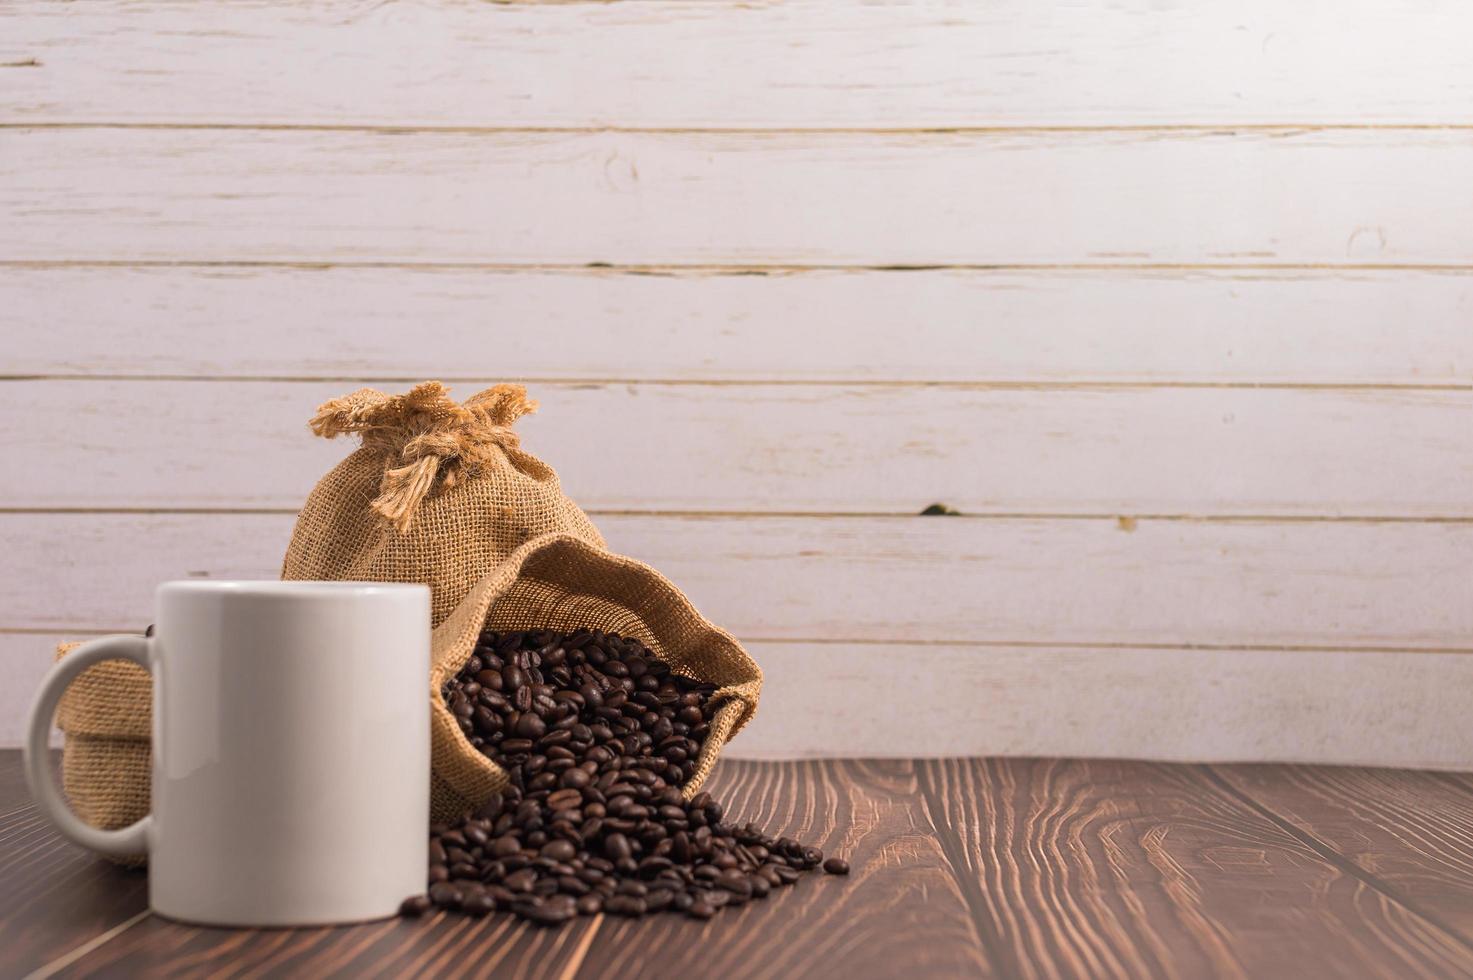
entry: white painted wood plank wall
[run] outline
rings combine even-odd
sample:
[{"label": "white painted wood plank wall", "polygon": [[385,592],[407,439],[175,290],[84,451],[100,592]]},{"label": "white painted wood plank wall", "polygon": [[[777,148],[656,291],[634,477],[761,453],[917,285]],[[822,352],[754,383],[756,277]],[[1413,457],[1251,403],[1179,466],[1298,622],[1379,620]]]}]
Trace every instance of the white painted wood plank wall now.
[{"label": "white painted wood plank wall", "polygon": [[[1473,105],[1472,12],[1463,4],[1132,2],[1084,9],[1056,4],[711,0],[565,5],[262,0],[221,6],[152,0],[22,1],[0,8],[0,411],[9,465],[1,471],[0,745],[18,739],[21,710],[57,639],[141,626],[152,582],[177,575],[273,575],[300,497],[347,446],[310,439],[303,423],[318,401],[361,384],[526,379],[545,408],[524,430],[618,547],[661,566],[712,616],[750,640],[770,679],[759,720],[731,749],[745,755],[1016,753],[1473,766],[1462,693],[1473,661]],[[861,690],[889,692],[882,716],[854,708]],[[970,516],[916,517],[936,501]]]},{"label": "white painted wood plank wall", "polygon": [[[1459,572],[1473,540],[1473,526],[1394,522],[1008,518],[913,518],[595,513],[613,548],[649,560],[688,590],[701,609],[745,638],[864,644],[948,643],[1255,648],[1348,648],[1421,651],[1461,649],[1473,624],[1473,582]],[[0,544],[27,576],[8,583],[0,599],[13,626],[30,630],[82,629],[92,632],[142,628],[154,583],[169,578],[275,577],[295,518],[291,513],[16,513],[0,515]]]},{"label": "white painted wood plank wall", "polygon": [[[1124,268],[997,270],[661,270],[637,274],[615,269],[545,270],[443,267],[119,265],[71,263],[7,267],[0,331],[7,339],[6,374],[53,377],[359,379],[395,383],[435,376],[450,381],[502,375],[526,379],[735,381],[822,382],[1228,384],[1467,386],[1473,379],[1473,270],[1214,268],[1175,270]],[[431,330],[431,344],[405,343],[407,332]]]},{"label": "white painted wood plank wall", "polygon": [[70,122],[421,127],[924,129],[988,126],[1228,126],[1238,124],[1436,124],[1473,122],[1473,67],[1467,57],[1467,14],[1460,4],[1430,0],[1391,4],[1379,0],[1190,2],[1087,4],[1003,2],[883,2],[687,0],[601,4],[372,3],[361,0],[247,0],[201,12],[188,0],[91,0],[85,5],[12,3],[0,48],[4,62],[43,69],[22,72],[0,92],[0,111],[21,122]]},{"label": "white painted wood plank wall", "polygon": [[403,132],[80,127],[8,130],[0,163],[0,251],[18,260],[419,263],[854,266],[1022,266],[1100,262],[1446,265],[1473,257],[1467,229],[1473,225],[1473,143],[1466,130],[1026,131],[953,133]]},{"label": "white painted wood plank wall", "polygon": [[[1013,385],[550,383],[533,384],[542,408],[519,425],[530,447],[555,464],[569,493],[586,507],[600,510],[915,514],[936,501],[970,514],[1196,514],[1248,516],[1473,517],[1472,391],[1466,389]],[[86,508],[294,508],[352,444],[312,439],[305,423],[314,407],[345,390],[345,382],[117,379],[15,380],[0,386],[0,413],[30,420],[9,437],[18,457],[50,459],[52,466],[0,468],[0,493],[12,506]],[[482,380],[456,386],[464,396],[487,384]]]}]

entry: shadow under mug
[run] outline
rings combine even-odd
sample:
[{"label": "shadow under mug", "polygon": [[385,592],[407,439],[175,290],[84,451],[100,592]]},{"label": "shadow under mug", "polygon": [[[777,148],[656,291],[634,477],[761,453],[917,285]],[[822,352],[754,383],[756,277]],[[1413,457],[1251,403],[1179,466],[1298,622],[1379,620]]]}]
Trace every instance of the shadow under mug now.
[{"label": "shadow under mug", "polygon": [[[423,585],[338,582],[180,581],[157,587],[154,636],[112,635],[85,644],[57,663],[43,682],[30,714],[25,764],[27,780],[39,807],[66,838],[112,857],[148,854],[150,908],[165,917],[203,925],[292,926],[355,922],[394,915],[405,896],[424,892],[427,867],[430,759],[429,673],[431,592]],[[130,659],[153,673],[151,810],[147,817],[119,831],[94,829],[71,813],[57,785],[47,748],[57,702],[73,678],[98,661]]]}]

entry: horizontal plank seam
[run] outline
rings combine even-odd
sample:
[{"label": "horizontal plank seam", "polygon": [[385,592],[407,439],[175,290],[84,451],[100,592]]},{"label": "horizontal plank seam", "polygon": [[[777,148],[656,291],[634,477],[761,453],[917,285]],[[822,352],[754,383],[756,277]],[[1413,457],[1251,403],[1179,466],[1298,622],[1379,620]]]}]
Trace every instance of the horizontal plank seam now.
[{"label": "horizontal plank seam", "polygon": [[0,257],[0,268],[39,269],[66,268],[177,269],[283,269],[324,271],[339,269],[446,270],[522,273],[531,272],[646,275],[699,275],[760,276],[834,272],[895,273],[922,272],[1174,272],[1315,271],[1336,272],[1416,272],[1473,273],[1473,262],[1456,263],[1360,262],[1150,262],[1107,262],[863,263],[618,263],[598,261],[547,262],[483,262],[446,260],[243,259],[112,259],[93,257],[34,259]]},{"label": "horizontal plank seam", "polygon": [[[942,759],[928,765],[915,765],[913,769],[927,816],[952,876],[955,881],[988,961],[996,967],[997,975],[1005,977],[1020,977],[1026,975],[1013,944],[1008,942],[991,920],[982,890],[983,884],[966,873],[965,842],[945,816],[947,811],[936,787],[932,785],[929,773],[945,763]],[[961,760],[958,765],[984,766],[980,760]],[[977,866],[985,867],[984,855],[977,854]]]},{"label": "horizontal plank seam", "polygon": [[[1059,391],[1094,391],[1180,389],[1348,391],[1473,391],[1473,379],[1462,382],[1267,381],[1152,380],[1148,379],[1104,380],[973,379],[969,380],[925,379],[803,378],[701,378],[539,376],[509,375],[499,380],[574,387],[629,386],[700,388],[784,387],[920,389]],[[0,383],[64,382],[69,383],[106,382],[175,383],[183,382],[301,384],[312,383],[418,383],[422,375],[379,375],[364,373],[336,375],[240,375],[76,373],[0,373]],[[445,383],[485,383],[492,380],[482,376],[434,375]]]},{"label": "horizontal plank seam", "polygon": [[910,136],[935,137],[963,135],[1112,134],[1257,135],[1295,135],[1307,133],[1473,131],[1473,121],[1366,123],[1342,122],[1266,122],[1249,120],[1217,123],[993,124],[958,122],[903,126],[805,125],[724,125],[490,124],[271,122],[238,122],[207,120],[63,120],[43,119],[0,121],[0,130],[49,130],[243,131],[403,135],[426,134],[476,135],[523,134],[572,135],[622,134],[639,135]]},{"label": "horizontal plank seam", "polygon": [[[1142,521],[1206,524],[1343,524],[1354,525],[1407,524],[1460,525],[1473,524],[1473,515],[1319,514],[1228,514],[1149,513],[1118,510],[1091,512],[1004,511],[928,514],[911,511],[782,511],[585,508],[592,517],[627,517],[706,521],[747,520],[940,520],[1058,522],[1103,522],[1119,524],[1123,520],[1135,522],[1131,530],[1138,530]],[[265,516],[297,515],[298,507],[242,507],[14,506],[0,506],[0,515],[84,516],[88,515],[181,516],[236,515]]]},{"label": "horizontal plank seam", "polygon": [[1402,892],[1383,879],[1342,855],[1337,848],[1306,831],[1274,810],[1270,803],[1247,793],[1222,775],[1213,764],[1201,764],[1198,768],[1224,792],[1256,811],[1275,825],[1313,851],[1329,864],[1421,918],[1460,944],[1469,952],[1473,952],[1473,941],[1438,914]]},{"label": "horizontal plank seam", "polygon": [[[1473,654],[1473,647],[1418,646],[1413,645],[1301,644],[1248,644],[1175,642],[1061,641],[1015,639],[963,639],[953,640],[919,639],[905,637],[845,639],[830,637],[742,636],[743,643],[770,645],[914,647],[952,649],[970,648],[1129,652],[1172,652],[1382,654],[1450,655],[1463,656]],[[138,632],[137,624],[112,628],[52,626],[0,626],[0,636],[52,636],[56,635],[99,636]]]}]

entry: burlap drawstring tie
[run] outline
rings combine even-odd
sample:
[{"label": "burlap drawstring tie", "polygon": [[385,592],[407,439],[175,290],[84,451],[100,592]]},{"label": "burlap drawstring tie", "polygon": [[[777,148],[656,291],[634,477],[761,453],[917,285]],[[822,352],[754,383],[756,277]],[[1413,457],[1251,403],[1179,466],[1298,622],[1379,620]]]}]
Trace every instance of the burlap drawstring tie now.
[{"label": "burlap drawstring tie", "polygon": [[362,434],[362,447],[385,456],[385,467],[377,496],[370,506],[402,533],[408,530],[421,503],[438,485],[447,489],[476,474],[499,457],[517,457],[521,439],[511,426],[523,416],[535,412],[537,405],[520,385],[502,384],[485,390],[458,404],[449,395],[449,389],[438,381],[421,383],[405,394],[392,396],[368,387],[322,404],[309,424],[316,435],[328,438],[350,433]]}]

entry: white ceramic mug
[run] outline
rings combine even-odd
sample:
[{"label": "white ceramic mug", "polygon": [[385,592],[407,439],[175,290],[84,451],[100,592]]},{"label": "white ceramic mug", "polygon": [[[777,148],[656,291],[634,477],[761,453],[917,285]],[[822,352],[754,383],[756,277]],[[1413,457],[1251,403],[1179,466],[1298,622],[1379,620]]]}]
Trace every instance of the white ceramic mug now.
[{"label": "white ceramic mug", "polygon": [[[210,925],[289,926],[361,921],[393,915],[405,897],[424,892],[427,866],[430,754],[429,690],[430,591],[423,585],[365,583],[180,581],[158,587],[154,635],[107,636],[79,647],[52,667],[32,707],[26,749],[26,776],[39,807],[68,839],[114,857],[148,853],[150,908],[168,918]],[[84,824],[68,808],[49,763],[48,738],[56,706],[67,685],[89,665],[114,658],[132,660],[153,672],[152,795],[149,816],[121,830],[100,830]]]}]

